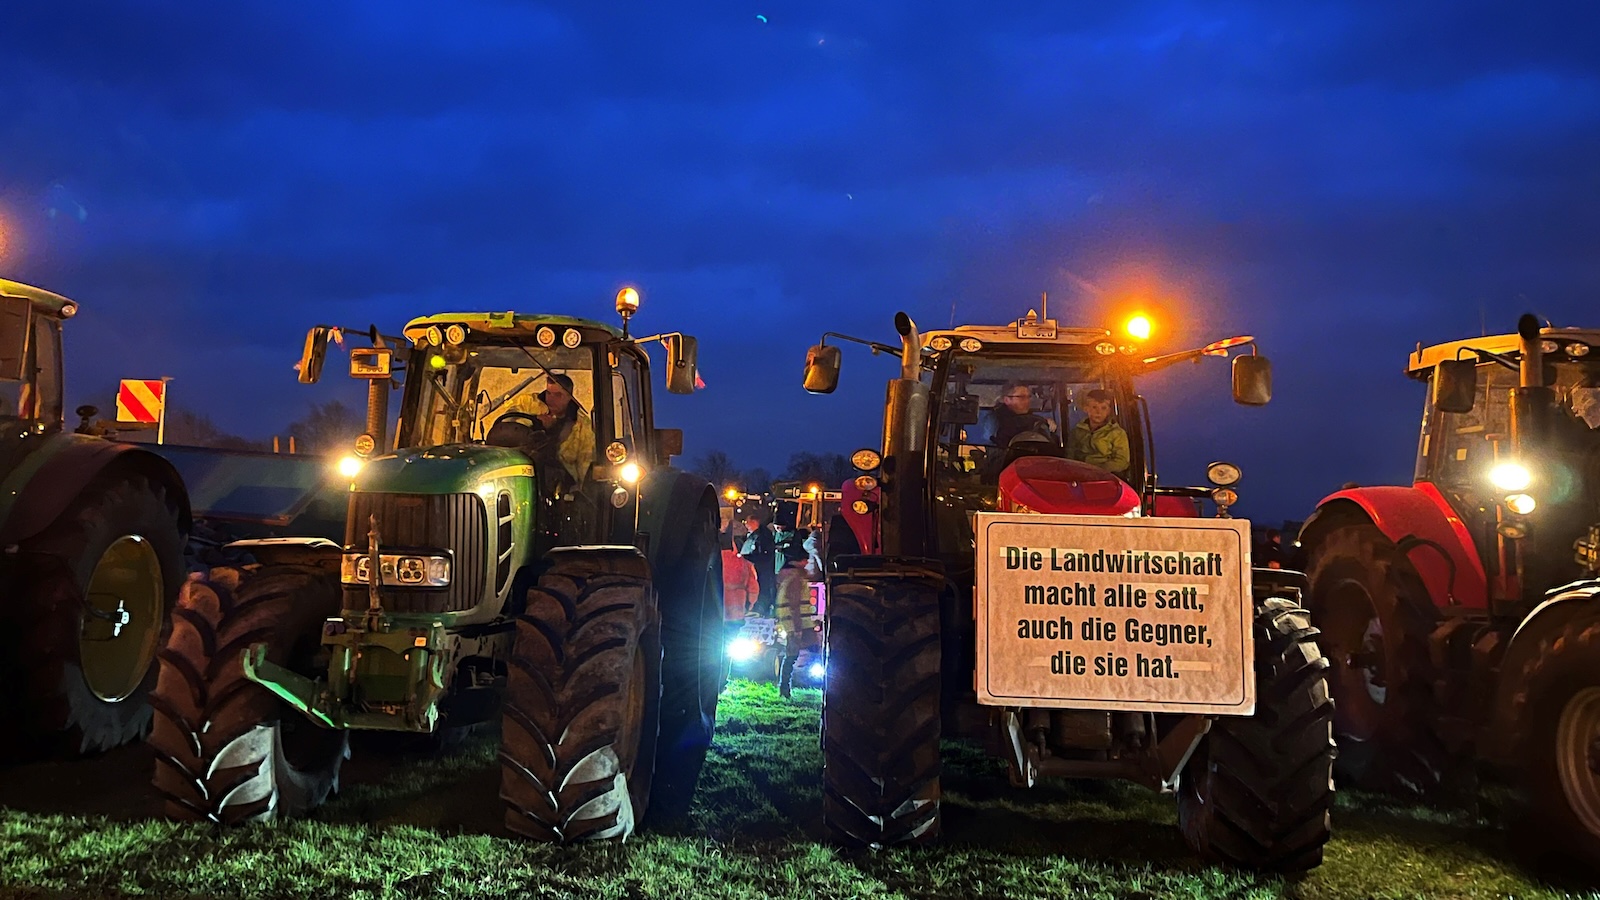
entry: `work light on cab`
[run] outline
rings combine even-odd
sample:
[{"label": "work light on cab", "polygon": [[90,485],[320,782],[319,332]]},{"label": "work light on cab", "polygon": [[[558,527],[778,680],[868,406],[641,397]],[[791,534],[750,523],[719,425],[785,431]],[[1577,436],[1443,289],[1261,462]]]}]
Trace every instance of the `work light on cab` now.
[{"label": "work light on cab", "polygon": [[1129,336],[1139,340],[1148,340],[1152,332],[1152,324],[1150,319],[1142,313],[1131,317],[1125,324],[1125,330]]}]

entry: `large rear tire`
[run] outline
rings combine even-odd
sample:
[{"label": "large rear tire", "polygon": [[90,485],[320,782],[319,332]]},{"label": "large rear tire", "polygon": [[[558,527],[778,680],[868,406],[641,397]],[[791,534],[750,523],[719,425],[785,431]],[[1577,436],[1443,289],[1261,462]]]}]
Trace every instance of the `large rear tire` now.
[{"label": "large rear tire", "polygon": [[[1521,705],[1516,759],[1522,761],[1522,783],[1531,807],[1525,826],[1539,835],[1532,852],[1576,862],[1592,871],[1600,870],[1600,606],[1584,610],[1542,640],[1520,671],[1504,675],[1518,680]],[[1600,597],[1588,596],[1565,601],[1600,605]],[[1600,589],[1591,585],[1577,589],[1588,595],[1600,595]]]},{"label": "large rear tire", "polygon": [[1255,624],[1256,711],[1252,717],[1218,717],[1190,760],[1180,780],[1179,823],[1188,843],[1209,860],[1247,869],[1288,873],[1303,872],[1320,865],[1331,833],[1330,813],[1334,798],[1332,721],[1334,710],[1326,679],[1328,664],[1313,639],[1319,632],[1310,626],[1307,613],[1290,600],[1271,597],[1256,607]]},{"label": "large rear tire", "polygon": [[1330,682],[1336,703],[1334,722],[1340,752],[1336,770],[1342,784],[1410,796],[1426,796],[1436,791],[1452,766],[1452,755],[1429,724],[1434,713],[1431,691],[1435,675],[1426,643],[1433,626],[1432,606],[1419,576],[1394,544],[1369,522],[1355,522],[1335,527],[1309,551],[1310,613],[1322,635],[1320,643],[1331,663]]},{"label": "large rear tire", "polygon": [[502,720],[501,789],[507,829],[546,843],[628,838],[648,810],[660,713],[662,655],[658,607],[646,560],[636,555],[599,549],[555,552],[553,564],[530,590],[525,612],[518,616]]},{"label": "large rear tire", "polygon": [[339,771],[348,749],[347,733],[319,727],[285,705],[266,688],[243,677],[242,654],[252,643],[267,642],[267,660],[311,676],[324,618],[339,614],[341,592],[331,575],[309,566],[272,566],[243,576],[235,569],[214,569],[209,580],[187,581],[180,594],[172,635],[160,656],[160,677],[151,698],[156,718],[148,741],[155,755],[154,786],[170,818],[232,824],[305,814],[320,805],[337,787]]},{"label": "large rear tire", "polygon": [[825,633],[826,675],[824,680],[822,730],[824,824],[836,841],[872,847],[930,842],[939,836],[941,821],[941,691],[940,594],[944,581],[932,572],[908,570],[904,577],[853,578],[845,574],[830,579]]},{"label": "large rear tire", "polygon": [[96,478],[50,527],[22,545],[15,584],[0,631],[0,660],[8,660],[6,726],[0,754],[12,758],[91,753],[117,747],[142,735],[151,723],[147,697],[156,682],[156,655],[166,637],[171,609],[184,574],[183,543],[177,503],[162,486],[137,475],[112,471]]},{"label": "large rear tire", "polygon": [[713,510],[705,510],[690,534],[683,555],[668,576],[666,613],[662,618],[662,701],[651,804],[651,821],[671,821],[687,815],[714,731],[717,701],[726,679],[724,651],[721,556],[717,544],[717,521]]}]

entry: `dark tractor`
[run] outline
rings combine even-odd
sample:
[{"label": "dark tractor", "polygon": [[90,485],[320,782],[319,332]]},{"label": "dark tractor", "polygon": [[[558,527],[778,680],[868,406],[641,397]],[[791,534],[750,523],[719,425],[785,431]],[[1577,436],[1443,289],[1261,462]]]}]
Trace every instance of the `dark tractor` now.
[{"label": "dark tractor", "polygon": [[[1292,873],[1320,865],[1333,801],[1331,715],[1324,660],[1300,600],[1304,585],[1293,572],[1250,569],[1248,522],[1228,516],[1240,470],[1223,462],[1208,468],[1214,488],[1168,487],[1156,481],[1148,407],[1134,386],[1141,374],[1253,343],[1236,337],[1195,350],[1147,358],[1142,343],[1099,328],[1068,328],[1031,313],[1007,326],[965,326],[921,335],[905,314],[896,317],[901,347],[860,341],[901,358],[901,377],[889,381],[882,452],[865,448],[852,457],[862,474],[847,486],[828,554],[823,731],[824,823],[843,842],[873,846],[930,841],[941,829],[940,738],[974,740],[1008,762],[1012,784],[1031,787],[1040,777],[1127,779],[1177,796],[1180,824],[1188,843],[1208,861]],[[1270,399],[1270,370],[1264,356],[1234,358],[1234,398],[1252,406]],[[807,391],[827,394],[838,384],[839,347],[813,346],[804,375]],[[1216,503],[1218,517],[1199,517],[1205,500]]]},{"label": "dark tractor", "polygon": [[1507,777],[1524,788],[1544,847],[1600,867],[1600,571],[1600,331],[1541,327],[1533,316],[1523,316],[1516,334],[1488,336],[1421,348],[1409,356],[1408,374],[1428,387],[1413,485],[1343,489],[1323,500],[1298,537],[1311,584],[1311,605],[1332,661],[1341,779],[1363,787],[1455,800],[1483,774]]},{"label": "dark tractor", "polygon": [[151,722],[146,697],[156,681],[156,655],[166,635],[168,616],[184,574],[184,543],[189,524],[188,500],[180,476],[165,460],[138,446],[66,432],[63,412],[62,323],[77,312],[77,303],[62,296],[12,281],[0,280],[0,546],[0,682],[6,686],[0,696],[0,758],[17,759],[88,753],[112,748],[139,737]]},{"label": "dark tractor", "polygon": [[[672,816],[686,809],[710,742],[723,671],[717,497],[712,486],[670,466],[682,443],[681,431],[655,428],[646,342],[661,341],[668,347],[667,388],[681,394],[695,389],[695,341],[678,333],[630,339],[626,327],[638,297],[630,288],[617,298],[624,329],[577,318],[510,313],[441,314],[412,320],[398,340],[371,331],[374,347],[351,349],[351,374],[371,380],[367,432],[341,466],[351,482],[344,545],[317,539],[266,539],[230,544],[255,556],[254,566],[217,570],[184,591],[156,690],[155,785],[170,816],[228,823],[305,813],[334,790],[351,729],[427,735],[442,743],[485,721],[501,724],[501,795],[509,830],[544,842],[628,837],[647,816]],[[300,380],[317,380],[331,329],[318,327],[308,337]],[[396,450],[385,437],[387,395],[394,372],[404,374]]]}]

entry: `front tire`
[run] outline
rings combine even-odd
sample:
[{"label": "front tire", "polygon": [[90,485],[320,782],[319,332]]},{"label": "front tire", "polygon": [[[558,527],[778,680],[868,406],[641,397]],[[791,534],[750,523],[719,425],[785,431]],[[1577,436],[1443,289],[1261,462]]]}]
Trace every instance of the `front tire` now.
[{"label": "front tire", "polygon": [[1331,830],[1330,812],[1334,796],[1332,770],[1335,748],[1332,737],[1333,705],[1326,681],[1327,662],[1313,639],[1319,632],[1310,626],[1306,612],[1291,601],[1274,597],[1259,604],[1255,617],[1256,712],[1250,717],[1218,717],[1185,769],[1180,784],[1179,821],[1187,842],[1208,860],[1247,869],[1288,873],[1303,872],[1320,865]]},{"label": "front tire", "polygon": [[717,703],[726,678],[723,634],[722,561],[717,545],[717,522],[712,511],[703,511],[703,520],[694,527],[681,558],[669,575],[667,609],[662,621],[662,699],[651,807],[653,820],[674,820],[687,815],[713,735]]},{"label": "front tire", "polygon": [[899,577],[852,578],[845,574],[830,580],[825,638],[827,667],[823,691],[822,743],[823,765],[823,819],[832,837],[843,843],[873,847],[931,842],[939,836],[941,821],[941,667],[940,594],[944,582],[935,574],[921,569]]},{"label": "front tire", "polygon": [[3,755],[20,758],[59,753],[78,755],[110,749],[142,736],[151,721],[147,696],[156,683],[156,655],[168,634],[169,614],[184,576],[183,539],[175,501],[161,485],[132,474],[107,473],[94,480],[50,527],[24,544],[9,620],[0,630],[11,647],[0,649],[0,659],[10,659],[12,700]]},{"label": "front tire", "polygon": [[241,657],[249,646],[265,641],[269,661],[309,675],[319,646],[322,620],[339,613],[340,593],[332,578],[316,568],[275,565],[241,577],[237,569],[214,569],[209,580],[187,581],[180,593],[171,639],[160,655],[160,676],[151,698],[156,717],[148,742],[155,755],[154,786],[169,817],[229,825],[303,814],[319,806],[335,789],[348,746],[345,732],[322,728],[289,709],[268,689],[244,677]]},{"label": "front tire", "polygon": [[660,715],[662,653],[656,594],[644,558],[620,552],[574,550],[555,552],[553,564],[529,592],[526,610],[518,618],[503,710],[500,796],[505,803],[505,825],[510,831],[540,841],[564,843],[583,840],[624,839],[632,835],[648,809]]},{"label": "front tire", "polygon": [[1332,665],[1330,681],[1336,704],[1334,722],[1340,753],[1336,770],[1343,784],[1408,796],[1426,796],[1437,790],[1452,764],[1451,754],[1428,723],[1433,714],[1431,692],[1434,673],[1426,641],[1432,629],[1432,606],[1419,576],[1394,544],[1369,522],[1355,522],[1335,527],[1311,551],[1309,609],[1322,635],[1320,642]]},{"label": "front tire", "polygon": [[[1519,679],[1522,704],[1516,758],[1523,762],[1522,779],[1541,846],[1539,852],[1569,858],[1592,870],[1600,869],[1600,611],[1586,610],[1544,639],[1520,672],[1506,674]],[[1600,595],[1600,589],[1590,587],[1585,592]],[[1593,597],[1570,602],[1598,602]]]}]

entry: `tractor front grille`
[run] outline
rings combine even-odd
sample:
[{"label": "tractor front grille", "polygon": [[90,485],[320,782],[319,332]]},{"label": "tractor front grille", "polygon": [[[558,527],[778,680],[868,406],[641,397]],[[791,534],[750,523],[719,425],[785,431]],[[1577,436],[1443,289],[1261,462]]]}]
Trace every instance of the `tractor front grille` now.
[{"label": "tractor front grille", "polygon": [[[474,608],[485,593],[488,550],[487,516],[483,501],[476,493],[432,494],[351,493],[345,540],[347,548],[362,553],[368,546],[369,518],[375,514],[381,552],[404,549],[453,551],[453,560],[450,585],[440,589],[381,588],[380,595],[384,610],[395,613],[437,613],[465,611]],[[343,604],[347,611],[363,610],[368,606],[368,588],[364,585],[345,585]]]}]

